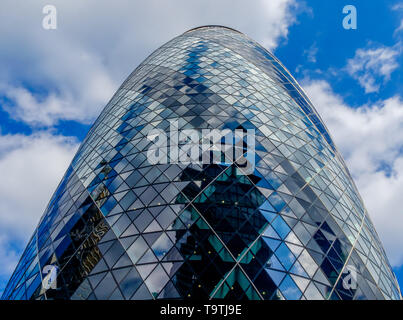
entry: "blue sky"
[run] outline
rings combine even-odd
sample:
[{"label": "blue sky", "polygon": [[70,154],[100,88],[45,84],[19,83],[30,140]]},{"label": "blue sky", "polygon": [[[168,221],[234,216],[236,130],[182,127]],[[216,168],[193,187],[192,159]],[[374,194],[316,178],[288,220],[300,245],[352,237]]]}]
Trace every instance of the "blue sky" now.
[{"label": "blue sky", "polygon": [[[145,57],[165,42],[191,28],[201,25],[216,24],[229,26],[247,34],[273,52],[299,81],[319,112],[346,161],[377,230],[399,281],[403,286],[403,210],[400,205],[403,186],[403,113],[402,78],[403,0],[357,0],[309,0],[301,1],[293,0],[209,1],[192,2],[181,0],[162,1],[153,0],[145,2],[122,0],[99,3],[95,0],[81,1],[41,1],[5,0],[0,3],[0,40],[2,44],[0,56],[0,168],[2,175],[0,182],[0,291],[1,293],[46,205],[89,127],[120,84]],[[48,3],[55,5],[57,12],[57,30],[42,29],[43,8]],[[345,30],[341,22],[345,16],[342,12],[344,5],[354,5],[357,10],[357,30]]]}]

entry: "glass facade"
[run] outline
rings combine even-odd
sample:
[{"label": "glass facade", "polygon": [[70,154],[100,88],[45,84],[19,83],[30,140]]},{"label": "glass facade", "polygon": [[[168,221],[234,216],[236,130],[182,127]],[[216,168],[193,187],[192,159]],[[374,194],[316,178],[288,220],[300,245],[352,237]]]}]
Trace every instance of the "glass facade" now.
[{"label": "glass facade", "polygon": [[[190,30],[168,42],[153,53],[127,78],[106,106],[90,130],[49,203],[3,294],[2,299],[263,299],[401,299],[400,290],[381,243],[350,175],[325,126],[309,100],[295,80],[278,60],[261,46],[238,31],[218,26],[207,26]],[[171,135],[173,122],[177,122],[177,129],[255,130],[254,171],[244,175],[239,163],[204,163],[199,161],[156,163],[149,162],[148,152],[153,144],[149,137],[150,130],[159,129]],[[57,288],[47,288],[43,283],[47,266],[57,266]],[[247,141],[241,141],[241,147],[244,152]]]}]

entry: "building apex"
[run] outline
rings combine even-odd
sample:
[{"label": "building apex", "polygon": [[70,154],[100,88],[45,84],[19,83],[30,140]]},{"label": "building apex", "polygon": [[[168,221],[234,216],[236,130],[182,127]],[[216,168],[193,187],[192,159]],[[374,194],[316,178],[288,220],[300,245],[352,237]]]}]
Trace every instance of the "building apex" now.
[{"label": "building apex", "polygon": [[184,34],[195,31],[201,29],[215,29],[220,28],[227,29],[241,34],[243,33],[235,29],[228,27],[220,25],[204,25],[202,26],[201,26],[190,29],[184,33]]}]

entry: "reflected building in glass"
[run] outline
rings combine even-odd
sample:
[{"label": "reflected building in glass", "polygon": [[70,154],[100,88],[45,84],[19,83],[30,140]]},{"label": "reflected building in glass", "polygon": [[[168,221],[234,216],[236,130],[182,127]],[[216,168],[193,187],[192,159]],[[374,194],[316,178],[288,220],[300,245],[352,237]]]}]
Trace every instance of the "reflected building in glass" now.
[{"label": "reflected building in glass", "polygon": [[[168,42],[153,53],[127,78],[109,102],[90,130],[49,203],[3,294],[2,299],[294,299],[401,299],[400,291],[380,241],[351,177],[324,124],[304,92],[278,59],[254,41],[236,30],[218,26],[206,26],[190,30]],[[172,122],[177,122],[177,130],[204,129],[254,131],[254,169],[246,175],[241,164],[220,162],[205,163],[201,161],[152,163],[149,158],[149,152],[160,138],[150,139],[150,131],[159,129],[171,138]],[[42,285],[47,279],[46,266],[57,266],[57,289]],[[247,153],[248,141],[240,139],[239,147]],[[180,147],[187,141],[178,139]]]}]

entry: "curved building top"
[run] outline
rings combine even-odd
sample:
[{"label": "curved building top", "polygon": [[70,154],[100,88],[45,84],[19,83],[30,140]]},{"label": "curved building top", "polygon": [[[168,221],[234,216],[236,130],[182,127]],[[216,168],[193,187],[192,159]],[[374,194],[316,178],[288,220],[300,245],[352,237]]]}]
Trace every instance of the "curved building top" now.
[{"label": "curved building top", "polygon": [[[252,61],[264,71],[277,79],[278,83],[284,87],[307,115],[323,136],[332,149],[336,149],[326,127],[306,94],[283,64],[271,53],[266,49],[246,35],[235,29],[229,27],[218,25],[207,25],[193,28],[185,32],[184,35],[188,34],[193,36],[204,37],[211,40],[212,38],[221,44],[230,48]],[[228,42],[222,41],[222,34],[221,33],[231,31],[243,38],[243,46],[238,46],[232,41]],[[212,36],[215,32],[221,35],[218,37]]]}]

